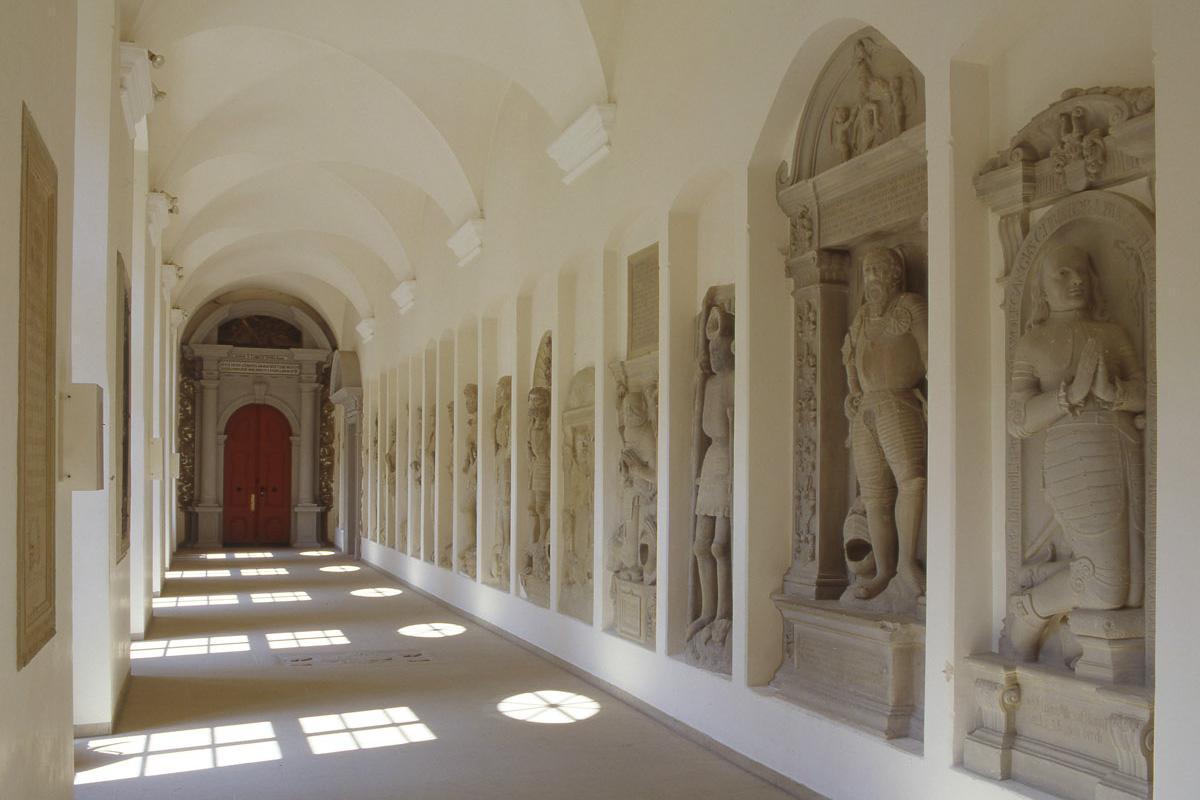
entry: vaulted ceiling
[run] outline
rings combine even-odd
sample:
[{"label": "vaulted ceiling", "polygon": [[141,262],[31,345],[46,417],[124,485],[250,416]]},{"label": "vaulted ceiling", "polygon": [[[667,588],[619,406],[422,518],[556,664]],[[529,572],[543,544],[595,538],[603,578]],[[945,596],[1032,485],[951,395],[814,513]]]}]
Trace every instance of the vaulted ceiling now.
[{"label": "vaulted ceiling", "polygon": [[[373,317],[389,297],[378,290],[414,277],[427,225],[452,231],[483,213],[496,121],[514,92],[525,93],[548,119],[548,130],[560,132],[592,104],[607,102],[608,87],[594,30],[609,31],[620,10],[615,0],[124,0],[121,37],[162,55],[166,62],[152,74],[155,85],[166,93],[149,116],[151,187],[178,197],[178,212],[164,234],[164,257],[183,269],[175,301],[188,311],[229,289],[252,287],[292,293],[334,318],[349,308],[360,318]],[[529,145],[544,151],[550,140]]]}]

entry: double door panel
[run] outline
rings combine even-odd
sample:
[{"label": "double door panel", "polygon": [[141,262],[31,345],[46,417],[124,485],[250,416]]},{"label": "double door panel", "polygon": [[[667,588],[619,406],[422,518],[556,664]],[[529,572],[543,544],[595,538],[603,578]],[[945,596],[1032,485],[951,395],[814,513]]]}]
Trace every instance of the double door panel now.
[{"label": "double door panel", "polygon": [[290,491],[291,477],[291,428],[281,412],[265,403],[242,406],[227,423],[224,456],[224,522],[223,541],[225,545],[286,545],[290,543],[291,505]]}]

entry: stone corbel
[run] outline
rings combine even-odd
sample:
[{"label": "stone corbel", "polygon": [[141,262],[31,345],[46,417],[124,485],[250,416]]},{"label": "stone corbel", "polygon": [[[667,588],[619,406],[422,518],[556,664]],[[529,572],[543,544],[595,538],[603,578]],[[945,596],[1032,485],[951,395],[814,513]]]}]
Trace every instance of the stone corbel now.
[{"label": "stone corbel", "polygon": [[415,298],[416,280],[407,280],[401,282],[391,294],[393,300],[397,306],[401,315],[406,314],[414,308],[415,304]]},{"label": "stone corbel", "polygon": [[162,232],[170,221],[174,198],[163,192],[156,191],[147,193],[147,231],[155,248],[161,247]]},{"label": "stone corbel", "polygon": [[181,279],[181,268],[177,265],[171,262],[164,262],[162,265],[160,278],[163,291],[167,298],[171,300],[174,289]]},{"label": "stone corbel", "polygon": [[1115,752],[1117,769],[1103,777],[1097,786],[1096,797],[1105,800],[1139,800],[1150,796],[1151,786],[1150,782],[1153,753],[1153,718],[1148,716],[1132,716],[1121,714],[1111,714],[1108,719],[1109,736]]},{"label": "stone corbel", "polygon": [[597,104],[590,107],[549,146],[547,152],[564,173],[563,183],[568,185],[606,157],[611,149],[610,132],[615,120],[616,106],[612,104]]},{"label": "stone corbel", "polygon": [[475,218],[468,220],[447,240],[447,244],[454,253],[461,268],[480,255],[483,243],[484,223],[484,217],[480,216]]},{"label": "stone corbel", "polygon": [[121,42],[119,55],[120,67],[120,93],[122,109],[128,134],[131,139],[135,136],[137,126],[153,108],[155,100],[155,93],[150,74],[152,64],[150,52],[146,49],[130,43]]}]

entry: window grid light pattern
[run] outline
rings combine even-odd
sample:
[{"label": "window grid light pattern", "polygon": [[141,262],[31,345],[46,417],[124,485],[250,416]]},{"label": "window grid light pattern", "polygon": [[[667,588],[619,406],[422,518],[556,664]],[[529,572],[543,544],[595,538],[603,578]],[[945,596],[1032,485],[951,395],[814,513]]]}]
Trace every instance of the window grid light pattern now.
[{"label": "window grid light pattern", "polygon": [[250,596],[252,603],[274,603],[308,601],[312,599],[306,591],[281,591],[278,592],[252,593]]},{"label": "window grid light pattern", "polygon": [[242,652],[250,651],[248,635],[233,635],[231,636],[197,637],[163,640],[136,641],[131,643],[130,658],[135,659]]},{"label": "window grid light pattern", "polygon": [[340,629],[269,633],[265,635],[270,649],[288,649],[349,644],[349,640]]},{"label": "window grid light pattern", "polygon": [[299,718],[299,723],[307,739],[311,752],[315,755],[401,745],[416,742],[436,740],[437,736],[407,707],[386,708]]},{"label": "window grid light pattern", "polygon": [[271,722],[266,721],[212,727],[113,737],[89,741],[87,747],[92,752],[109,756],[127,756],[123,759],[78,772],[75,777],[76,785],[172,774],[213,768],[280,760],[282,756]]},{"label": "window grid light pattern", "polygon": [[208,570],[181,570],[169,571],[165,573],[165,577],[169,579],[175,578],[188,579],[197,578],[230,577],[232,572],[228,569],[212,569]]},{"label": "window grid light pattern", "polygon": [[385,587],[370,587],[351,591],[350,594],[357,597],[369,597],[373,598],[394,596],[402,594],[402,590],[397,588]]},{"label": "window grid light pattern", "polygon": [[193,595],[158,597],[152,599],[152,608],[176,608],[230,605],[237,605],[239,601],[237,594],[229,594],[227,595]]},{"label": "window grid light pattern", "polygon": [[278,575],[286,575],[290,573],[286,568],[278,567],[269,567],[265,568],[248,568],[240,569],[240,575],[244,577]]},{"label": "window grid light pattern", "polygon": [[496,708],[506,716],[520,721],[545,724],[567,724],[583,720],[595,715],[600,709],[600,703],[586,696],[575,693],[553,690],[543,690],[509,697],[499,703]]},{"label": "window grid light pattern", "polygon": [[466,631],[465,627],[452,623],[434,622],[436,623],[423,623],[410,625],[398,629],[398,633],[405,636],[419,638],[442,638],[460,635]]}]

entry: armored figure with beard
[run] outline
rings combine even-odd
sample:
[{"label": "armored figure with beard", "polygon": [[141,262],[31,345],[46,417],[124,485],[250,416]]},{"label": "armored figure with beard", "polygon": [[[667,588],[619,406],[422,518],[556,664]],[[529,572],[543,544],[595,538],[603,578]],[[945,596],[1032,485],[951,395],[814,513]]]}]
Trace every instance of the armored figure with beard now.
[{"label": "armored figure with beard", "polygon": [[849,391],[846,402],[853,462],[865,511],[875,566],[874,576],[862,576],[852,588],[854,598],[865,600],[883,593],[897,573],[919,597],[925,593],[925,574],[917,558],[926,486],[926,419],[920,385],[925,378],[927,358],[927,303],[920,295],[904,291],[904,264],[899,252],[883,247],[871,247],[862,258],[864,302],[856,314],[842,349]]}]

